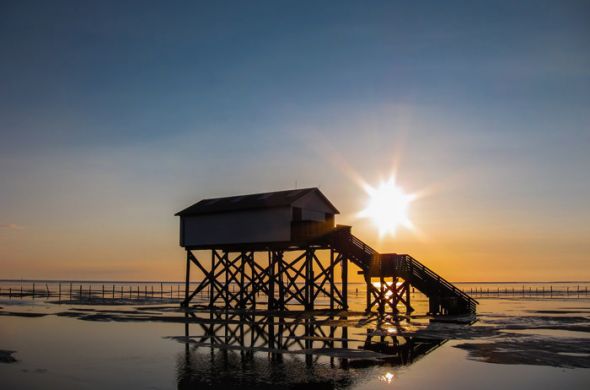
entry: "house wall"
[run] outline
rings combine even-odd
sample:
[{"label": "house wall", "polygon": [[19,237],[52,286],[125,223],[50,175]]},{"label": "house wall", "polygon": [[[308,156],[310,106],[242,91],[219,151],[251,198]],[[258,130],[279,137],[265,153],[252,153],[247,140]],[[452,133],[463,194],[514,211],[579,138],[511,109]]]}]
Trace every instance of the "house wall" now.
[{"label": "house wall", "polygon": [[302,220],[305,221],[315,221],[322,222],[326,220],[326,216],[324,212],[311,210],[307,209],[303,209],[302,212]]},{"label": "house wall", "polygon": [[311,192],[293,202],[292,206],[299,207],[305,209],[319,211],[325,213],[333,213],[333,211],[316,192]]},{"label": "house wall", "polygon": [[254,210],[246,210],[237,212],[189,216],[181,217],[181,238],[180,242],[182,246],[195,246],[225,244],[256,243],[289,241],[291,234],[291,207],[277,208]]},{"label": "house wall", "polygon": [[326,213],[332,214],[333,210],[327,206],[323,199],[315,193],[310,193],[297,200],[293,204],[293,206],[302,208],[302,220],[312,221],[316,221],[321,222],[326,220]]}]

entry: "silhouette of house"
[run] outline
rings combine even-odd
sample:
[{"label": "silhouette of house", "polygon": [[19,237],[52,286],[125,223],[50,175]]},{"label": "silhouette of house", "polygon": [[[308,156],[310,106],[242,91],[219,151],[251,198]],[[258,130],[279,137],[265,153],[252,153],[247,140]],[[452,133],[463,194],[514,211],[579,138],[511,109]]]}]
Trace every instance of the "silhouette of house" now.
[{"label": "silhouette of house", "polygon": [[299,243],[332,230],[335,222],[334,215],[340,213],[318,188],[301,189],[253,194],[220,198],[204,199],[175,214],[180,217],[180,245],[187,248],[210,248],[244,244],[283,244],[287,246],[291,243]]}]

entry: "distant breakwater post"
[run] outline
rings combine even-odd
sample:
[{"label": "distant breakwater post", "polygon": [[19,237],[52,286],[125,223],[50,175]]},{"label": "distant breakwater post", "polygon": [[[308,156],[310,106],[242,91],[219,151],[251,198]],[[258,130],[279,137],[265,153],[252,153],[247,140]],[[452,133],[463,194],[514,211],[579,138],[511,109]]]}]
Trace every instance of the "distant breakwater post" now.
[{"label": "distant breakwater post", "polygon": [[[211,291],[206,306],[210,309],[237,310],[256,310],[263,306],[266,311],[285,311],[296,306],[306,311],[316,310],[315,303],[320,297],[328,300],[330,310],[348,310],[349,265],[357,267],[357,272],[364,277],[366,288],[366,311],[395,315],[413,313],[410,290],[415,288],[428,297],[430,315],[475,314],[477,301],[408,254],[380,254],[351,233],[351,226],[335,225],[335,215],[339,213],[333,204],[316,188],[300,189],[202,200],[176,214],[180,219],[180,244],[186,252],[185,296],[181,306],[188,308],[194,297],[206,290]],[[192,267],[201,272],[204,276],[192,293],[189,288]],[[232,284],[240,286],[237,292],[231,289]]]}]

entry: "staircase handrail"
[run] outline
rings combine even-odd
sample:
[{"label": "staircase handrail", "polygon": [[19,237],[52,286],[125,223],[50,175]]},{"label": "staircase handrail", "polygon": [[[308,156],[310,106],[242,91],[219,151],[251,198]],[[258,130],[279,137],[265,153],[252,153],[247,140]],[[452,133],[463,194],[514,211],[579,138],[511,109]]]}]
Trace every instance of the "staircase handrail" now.
[{"label": "staircase handrail", "polygon": [[456,287],[451,283],[438,274],[433,271],[422,263],[415,259],[411,256],[407,254],[404,254],[399,256],[401,256],[411,263],[412,267],[416,267],[421,269],[431,277],[435,278],[439,282],[446,287],[451,290],[457,293],[466,299],[470,301],[474,301],[475,303],[479,303],[479,302],[461,290]]},{"label": "staircase handrail", "polygon": [[[364,258],[354,253],[349,253],[355,257],[358,262],[358,266],[366,270],[371,266],[370,261],[380,255],[376,250],[366,244],[350,232],[350,227],[346,226],[336,226],[331,234],[327,235],[332,240],[336,240],[341,243],[345,244],[350,252],[361,251]],[[461,290],[456,287],[451,283],[411,256],[407,254],[396,255],[407,263],[412,274],[414,273],[413,268],[420,270],[431,278],[436,280],[440,285],[468,302],[472,308],[479,302]],[[414,275],[417,277],[420,275]]]}]

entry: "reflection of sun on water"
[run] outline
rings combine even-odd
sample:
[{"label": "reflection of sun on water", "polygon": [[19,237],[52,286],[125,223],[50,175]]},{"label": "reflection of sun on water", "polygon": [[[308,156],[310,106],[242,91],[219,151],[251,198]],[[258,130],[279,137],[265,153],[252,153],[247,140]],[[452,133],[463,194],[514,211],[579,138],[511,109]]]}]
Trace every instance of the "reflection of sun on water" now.
[{"label": "reflection of sun on water", "polygon": [[380,380],[389,384],[395,379],[395,374],[393,373],[388,372],[384,375],[380,376]]},{"label": "reflection of sun on water", "polygon": [[377,226],[381,236],[388,234],[395,235],[399,226],[413,230],[413,226],[408,215],[408,210],[411,203],[417,197],[412,194],[407,194],[399,187],[395,184],[395,178],[392,178],[387,181],[381,183],[378,187],[374,188],[365,184],[365,190],[369,196],[367,207],[357,215],[362,218],[370,218]]},{"label": "reflection of sun on water", "polygon": [[[387,281],[385,282],[384,283],[384,287],[388,290],[386,291],[385,292],[385,297],[388,298],[392,296],[393,292],[387,288],[392,287],[393,283],[394,282]],[[377,281],[370,282],[376,289],[380,290],[381,288],[381,283]],[[399,282],[396,282],[396,289],[399,289],[403,283],[401,281],[397,281]]]}]

